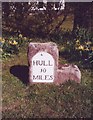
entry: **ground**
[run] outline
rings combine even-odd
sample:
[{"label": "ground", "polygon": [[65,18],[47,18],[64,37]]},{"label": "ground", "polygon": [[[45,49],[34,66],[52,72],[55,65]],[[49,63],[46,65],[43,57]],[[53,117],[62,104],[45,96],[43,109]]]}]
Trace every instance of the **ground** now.
[{"label": "ground", "polygon": [[[28,82],[28,70],[27,51],[27,45],[24,50],[24,48],[23,48],[18,55],[14,55],[10,58],[6,59],[3,60],[2,69],[2,99],[3,97],[2,104],[2,115],[3,119],[8,118],[90,118],[91,116],[91,109],[92,105],[91,100],[92,92],[93,92],[91,87],[92,77],[93,77],[92,72],[90,69],[86,69],[80,68],[82,75],[81,83],[80,84],[70,81],[67,82],[58,86],[57,86],[53,84],[39,84],[29,85]],[[64,63],[68,62],[64,57],[63,59],[61,55],[59,61],[59,62]]]}]

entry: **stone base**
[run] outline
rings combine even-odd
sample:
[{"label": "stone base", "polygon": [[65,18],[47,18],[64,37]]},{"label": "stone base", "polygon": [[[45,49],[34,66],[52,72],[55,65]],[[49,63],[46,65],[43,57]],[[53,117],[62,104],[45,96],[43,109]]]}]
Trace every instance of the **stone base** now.
[{"label": "stone base", "polygon": [[69,80],[74,81],[78,83],[82,82],[81,81],[81,73],[78,67],[76,66],[78,65],[70,65],[66,64],[64,65],[60,65],[58,71],[57,69],[57,74],[58,78],[57,76],[57,81],[54,83],[58,85],[63,83]]}]

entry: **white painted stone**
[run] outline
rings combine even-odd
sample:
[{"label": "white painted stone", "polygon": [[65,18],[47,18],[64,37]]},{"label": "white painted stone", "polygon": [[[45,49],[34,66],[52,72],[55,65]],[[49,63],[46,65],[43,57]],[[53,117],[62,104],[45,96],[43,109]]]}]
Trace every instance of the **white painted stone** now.
[{"label": "white painted stone", "polygon": [[31,70],[32,68],[32,72],[31,76],[32,82],[43,82],[41,83],[45,82],[49,83],[50,82],[54,82],[54,72],[55,64],[54,59],[51,54],[50,54],[46,52],[41,51],[41,52],[36,53],[32,58],[32,66]]}]

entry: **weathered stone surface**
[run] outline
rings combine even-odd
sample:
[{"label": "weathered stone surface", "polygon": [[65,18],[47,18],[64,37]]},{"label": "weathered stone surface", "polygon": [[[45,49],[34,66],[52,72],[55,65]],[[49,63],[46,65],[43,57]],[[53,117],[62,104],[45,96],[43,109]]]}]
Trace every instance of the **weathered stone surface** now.
[{"label": "weathered stone surface", "polygon": [[[48,43],[31,43],[29,44],[28,53],[29,68],[29,79],[30,83],[33,83],[32,77],[33,73],[33,64],[32,66],[33,62],[32,64],[33,61],[32,61],[35,55],[39,53],[42,53],[43,51],[43,55],[48,54],[50,55],[48,56],[52,56],[51,59],[52,59],[53,56],[54,61],[54,66],[53,65],[54,69],[54,74],[53,79],[54,77],[53,82],[56,81],[57,77],[58,62],[59,55],[57,45],[54,43],[50,42]],[[36,59],[40,59],[38,60],[43,61],[42,65],[43,64],[48,64],[48,63],[47,63],[49,58],[48,57],[44,58],[41,60],[40,56],[39,58]],[[42,78],[43,80],[41,81],[37,81],[39,82],[43,82],[41,83],[46,82],[48,82],[44,80],[44,76],[43,77],[40,75],[36,77],[35,75],[35,79],[37,79]],[[47,73],[49,73],[47,69],[46,73],[42,73],[43,76],[43,74],[47,75],[45,77],[47,81],[49,77]],[[45,66],[46,69],[46,65],[45,65],[41,66],[41,70],[42,68],[43,67],[44,70],[44,66]],[[52,63],[49,63],[50,64],[52,64],[53,62],[52,60]],[[36,70],[38,69],[35,70],[37,71],[40,69]],[[51,80],[51,75],[50,78]],[[39,63],[41,64],[41,62]],[[36,84],[36,81],[35,82]],[[45,63],[44,62],[45,61]]]},{"label": "weathered stone surface", "polygon": [[80,83],[81,79],[81,73],[78,67],[76,66],[78,65],[70,65],[66,64],[64,65],[60,65],[58,71],[57,70],[58,74],[58,78],[56,82],[57,85],[58,83],[58,85],[63,83],[69,80],[72,80],[78,82],[76,83]]}]

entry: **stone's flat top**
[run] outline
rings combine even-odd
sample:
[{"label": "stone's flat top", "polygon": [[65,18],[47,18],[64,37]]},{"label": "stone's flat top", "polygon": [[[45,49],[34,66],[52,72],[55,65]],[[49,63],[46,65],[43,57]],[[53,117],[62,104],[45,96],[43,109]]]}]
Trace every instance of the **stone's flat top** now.
[{"label": "stone's flat top", "polygon": [[34,45],[50,45],[57,46],[56,43],[52,42],[43,43],[35,42],[32,43],[31,41],[29,44],[29,46]]}]

